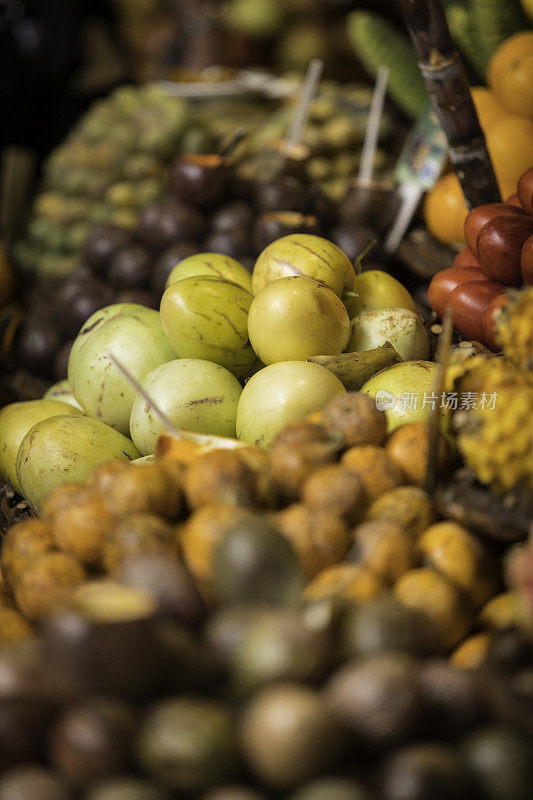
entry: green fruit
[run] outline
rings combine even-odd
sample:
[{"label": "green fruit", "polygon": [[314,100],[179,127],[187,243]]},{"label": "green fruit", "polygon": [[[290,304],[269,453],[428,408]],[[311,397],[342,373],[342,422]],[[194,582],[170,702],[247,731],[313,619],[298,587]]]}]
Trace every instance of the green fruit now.
[{"label": "green fruit", "polygon": [[251,293],[252,289],[252,280],[250,272],[234,258],[216,253],[198,253],[181,260],[170,273],[166,283],[166,288],[175,283],[185,278],[201,276],[211,276],[235,283]]},{"label": "green fruit", "polygon": [[115,776],[107,779],[90,788],[88,792],[84,797],[84,800],[170,800],[170,797],[166,791],[158,785],[147,780],[135,777],[125,776]]},{"label": "green fruit", "polygon": [[358,782],[351,778],[331,777],[317,779],[303,786],[290,796],[287,800],[369,800],[369,796],[363,786]]},{"label": "green fruit", "polygon": [[[83,482],[95,466],[112,459],[131,460],[141,456],[130,440],[118,432],[98,420],[80,416],[55,416],[39,422],[30,429],[23,439],[18,452],[16,464],[16,474],[22,493],[34,509],[38,510],[44,497],[54,488],[66,482]],[[68,414],[76,414],[76,409],[70,409]]]},{"label": "green fruit", "polygon": [[298,601],[305,583],[305,579],[296,555],[290,544],[266,518],[251,515],[231,527],[215,548],[213,560],[214,591],[217,598],[225,603],[252,602],[265,603],[269,605],[290,605]]},{"label": "green fruit", "polygon": [[290,680],[313,683],[321,679],[325,673],[331,657],[331,643],[327,629],[323,626],[309,626],[300,612],[286,610],[264,612],[250,627],[237,650],[232,668],[233,684],[239,693],[252,691],[267,683]]},{"label": "green fruit", "polygon": [[469,8],[473,28],[477,35],[478,49],[484,57],[486,67],[491,57],[501,44],[516,33],[529,29],[530,25],[528,20],[524,13],[519,0],[469,0]]},{"label": "green fruit", "polygon": [[[432,408],[431,400],[437,367],[435,363],[422,360],[404,362],[397,364],[378,373],[371,378],[362,386],[361,391],[366,393],[375,398],[379,408],[385,411],[387,418],[387,429],[389,433],[401,426],[413,422],[426,422]],[[435,404],[440,403],[440,398],[435,398]]]},{"label": "green fruit", "polygon": [[408,309],[417,312],[416,304],[409,293],[400,282],[387,273],[380,270],[369,270],[356,275],[352,294],[347,295],[342,298],[348,312],[350,319],[363,312],[395,307]]},{"label": "green fruit", "polygon": [[362,312],[351,321],[351,334],[348,348],[349,352],[371,350],[381,346],[387,341],[391,343],[404,362],[417,359],[427,359],[430,354],[430,348],[428,336],[423,322],[415,312],[402,308],[388,308],[379,310]]},{"label": "green fruit", "polygon": [[142,724],[137,745],[139,758],[144,770],[172,789],[194,794],[213,786],[232,779],[238,770],[238,743],[232,713],[222,702],[205,698],[185,695],[166,699],[154,707]]},{"label": "green fruit", "polygon": [[268,38],[277,33],[281,28],[284,17],[284,10],[283,3],[279,0],[229,0],[224,15],[223,20],[226,26],[234,30],[251,37]]},{"label": "green fruit", "polygon": [[413,46],[407,37],[391,24],[378,15],[367,11],[360,10],[348,15],[348,35],[358,58],[369,73],[375,77],[380,66],[385,65],[390,68],[388,88],[391,97],[406,114],[415,119],[419,116],[429,102],[426,88],[418,66],[417,56]]},{"label": "green fruit", "polygon": [[252,275],[252,288],[255,295],[269,284],[281,278],[295,276],[308,277],[331,289],[340,297],[343,291],[353,289],[355,274],[352,263],[343,251],[330,241],[312,234],[291,234],[275,241],[264,249],[255,264]]},{"label": "green fruit", "polygon": [[[142,382],[143,387],[176,427],[200,433],[225,436],[235,436],[235,422],[239,398],[242,390],[239,382],[228,370],[209,361],[198,359],[177,359],[161,365],[148,374]],[[154,453],[160,433],[165,432],[165,425],[151,406],[138,394],[133,404],[130,422],[131,437],[142,454],[146,455]]]},{"label": "green fruit", "polygon": [[76,399],[90,417],[97,418],[124,434],[129,434],[129,420],[136,393],[135,389],[110,359],[108,353],[113,353],[139,382],[154,368],[173,359],[174,354],[164,335],[158,311],[134,304],[117,304],[97,311],[83,326],[72,347],[68,368],[68,382]]},{"label": "green fruit", "polygon": [[350,334],[350,322],[344,306],[338,296],[328,288],[306,278],[298,277],[287,277],[269,284],[256,295],[251,305],[248,318],[248,332],[252,346],[260,360],[266,365],[281,361],[302,360],[315,355],[338,354],[347,347]]},{"label": "green fruit", "polygon": [[287,361],[269,365],[251,377],[241,395],[238,406],[236,424],[237,437],[248,442],[254,442],[262,447],[268,447],[276,433],[289,423],[302,420],[310,414],[323,408],[330,399],[346,391],[339,379],[326,368],[310,362],[294,361]]},{"label": "green fruit", "polygon": [[67,378],[54,384],[50,387],[44,395],[42,399],[57,400],[73,407],[79,410],[83,413],[83,409],[72,393]]},{"label": "green fruit", "polygon": [[474,730],[464,741],[462,750],[470,772],[474,776],[483,796],[487,800],[528,800],[531,796],[531,788],[533,781],[533,769],[531,757],[532,742],[518,730],[502,725],[495,725]]},{"label": "green fruit", "polygon": [[322,692],[294,683],[284,683],[265,688],[255,695],[243,712],[241,727],[241,740],[248,763],[263,783],[278,789],[293,789],[305,781],[321,773],[341,759],[342,741],[338,724],[328,708]]},{"label": "green fruit", "polygon": [[160,307],[161,321],[165,334],[177,357],[181,358],[202,359],[214,362],[241,376],[249,371],[256,357],[248,338],[248,312],[253,299],[252,294],[235,283],[210,276],[197,276],[183,279],[167,288],[163,296]]},{"label": "green fruit", "polygon": [[5,406],[0,412],[0,475],[19,493],[21,489],[16,474],[16,464],[17,454],[22,441],[30,429],[39,422],[57,415],[81,415],[82,411],[73,407],[69,404],[55,399],[44,399],[15,403]]}]

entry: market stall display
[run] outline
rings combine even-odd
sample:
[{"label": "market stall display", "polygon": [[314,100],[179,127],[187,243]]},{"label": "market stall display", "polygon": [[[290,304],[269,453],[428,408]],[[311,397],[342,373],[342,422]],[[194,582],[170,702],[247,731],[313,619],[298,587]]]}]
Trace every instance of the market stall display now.
[{"label": "market stall display", "polygon": [[[93,107],[49,160],[22,239],[6,226],[0,285],[0,800],[529,800],[532,785],[533,713],[533,155],[529,144],[532,39],[528,1],[456,0],[403,3],[413,43],[375,8],[351,3],[345,33],[376,86],[344,85],[325,80],[312,100],[325,58],[326,75],[345,58],[326,55],[348,9],[341,3],[232,0],[226,4],[167,4],[142,0],[122,7],[132,35],[139,19],[153,20],[167,46],[185,22],[187,45],[241,42],[236,61],[254,41],[277,45],[267,60],[308,67],[307,78],[271,75],[256,69],[171,70],[159,84],[121,88]],[[458,45],[466,58],[473,91],[455,51]],[[406,147],[404,115],[415,121]]]}]

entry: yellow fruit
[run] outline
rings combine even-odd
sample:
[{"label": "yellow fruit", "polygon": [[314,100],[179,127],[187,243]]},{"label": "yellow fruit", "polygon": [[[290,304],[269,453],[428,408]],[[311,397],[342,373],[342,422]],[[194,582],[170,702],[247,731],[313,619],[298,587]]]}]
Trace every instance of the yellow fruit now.
[{"label": "yellow fruit", "polygon": [[[486,135],[487,146],[491,157],[498,180],[501,183],[516,185],[521,176],[533,163],[533,120],[515,114],[504,117],[494,122],[491,126]],[[533,72],[531,78],[533,86]]]},{"label": "yellow fruit", "polygon": [[473,635],[464,640],[453,652],[450,659],[452,665],[461,669],[478,669],[485,659],[492,637],[490,633],[482,632]]},{"label": "yellow fruit", "polygon": [[498,332],[505,356],[517,367],[525,371],[533,371],[533,285],[513,294],[508,305],[502,309],[498,322]]},{"label": "yellow fruit", "polygon": [[471,87],[471,94],[477,111],[481,126],[486,131],[492,123],[504,116],[506,116],[507,112],[498,101],[494,93],[486,87],[480,86]]},{"label": "yellow fruit", "polygon": [[432,234],[439,240],[446,243],[464,242],[464,224],[468,210],[458,178],[453,171],[441,177],[426,197],[424,208],[424,215],[427,226]]},{"label": "yellow fruit", "polygon": [[501,106],[511,113],[529,116],[533,116],[533,32],[526,31],[509,38],[496,52],[489,63],[488,78],[489,85]]},{"label": "yellow fruit", "polygon": [[521,3],[524,11],[527,16],[533,21],[533,0],[521,0]]},{"label": "yellow fruit", "polygon": [[487,77],[488,84],[491,88],[496,83],[501,73],[505,71],[509,66],[517,60],[532,53],[533,51],[533,31],[522,31],[508,38],[496,51],[492,56],[488,66]]}]

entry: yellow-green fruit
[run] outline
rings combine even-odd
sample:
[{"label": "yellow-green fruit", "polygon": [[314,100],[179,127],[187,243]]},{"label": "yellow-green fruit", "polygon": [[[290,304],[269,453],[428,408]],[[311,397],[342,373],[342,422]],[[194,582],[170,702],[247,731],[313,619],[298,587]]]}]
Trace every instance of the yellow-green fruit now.
[{"label": "yellow-green fruit", "polygon": [[533,371],[533,285],[518,292],[512,294],[509,305],[501,309],[498,321],[498,333],[505,355],[519,368],[525,371]]},{"label": "yellow-green fruit", "polygon": [[382,270],[369,270],[356,275],[353,291],[342,298],[351,319],[362,312],[395,307],[406,308],[416,313],[417,309],[415,302],[405,287],[392,276]]},{"label": "yellow-green fruit", "polygon": [[266,365],[281,361],[303,360],[314,355],[338,354],[346,348],[350,334],[350,322],[345,307],[337,295],[330,289],[310,279],[299,277],[287,277],[270,284],[258,293],[251,304],[248,319],[248,332],[252,346],[259,359]]},{"label": "yellow-green fruit", "polygon": [[458,447],[466,463],[474,472],[480,482],[491,485],[496,491],[504,491],[521,484],[533,491],[533,385],[510,385],[498,387],[497,392],[489,394],[483,401],[480,394],[475,408],[463,413],[464,421],[458,436]]},{"label": "yellow-green fruit", "polygon": [[398,363],[376,374],[365,383],[361,390],[375,398],[377,407],[385,411],[387,418],[387,429],[389,433],[402,425],[413,422],[427,421],[430,412],[433,404],[438,405],[442,399],[433,396],[433,387],[435,382],[436,364],[432,362],[421,360]]},{"label": "yellow-green fruit", "polygon": [[346,391],[339,379],[325,367],[307,361],[287,361],[269,365],[255,374],[247,383],[242,393],[238,404],[236,425],[237,437],[245,441],[257,443],[260,447],[267,447],[278,431],[290,423],[305,419],[308,415],[322,409],[330,399]]},{"label": "yellow-green fruit", "polygon": [[353,289],[355,273],[352,263],[343,251],[333,243],[321,237],[310,234],[292,234],[281,238],[266,247],[257,259],[252,275],[252,287],[255,295],[267,285],[281,278],[297,276],[310,278],[332,289],[340,297],[344,291]]},{"label": "yellow-green fruit", "polygon": [[252,294],[235,283],[210,276],[197,276],[183,279],[167,288],[163,296],[160,307],[161,323],[166,336],[177,358],[200,359],[211,361],[224,367],[239,377],[248,374],[256,358],[248,337],[248,312],[253,299]]},{"label": "yellow-green fruit", "polygon": [[15,489],[20,492],[20,488],[16,473],[16,464],[17,454],[21,443],[29,430],[38,423],[50,417],[61,415],[81,415],[82,411],[66,403],[53,399],[43,399],[9,404],[0,411],[0,475]]},{"label": "yellow-green fruit", "polygon": [[351,332],[348,351],[353,352],[369,350],[382,346],[387,341],[391,343],[404,362],[419,359],[427,359],[430,353],[429,339],[424,325],[417,313],[404,308],[388,308],[363,312],[352,319],[351,324]]},{"label": "yellow-green fruit", "polygon": [[203,275],[215,277],[236,283],[248,291],[252,292],[252,282],[251,273],[235,259],[221,254],[207,252],[195,254],[180,261],[170,273],[166,283],[166,288],[171,285],[185,278]]},{"label": "yellow-green fruit", "polygon": [[83,412],[82,408],[72,393],[67,378],[54,384],[50,387],[44,395],[42,399],[51,400],[57,400],[74,407]]},{"label": "yellow-green fruit", "polygon": [[83,326],[74,343],[70,354],[68,368],[68,380],[75,397],[90,417],[96,418],[113,427],[125,435],[129,435],[129,420],[136,390],[111,359],[110,353],[140,382],[156,366],[174,359],[174,354],[164,335],[158,311],[135,304],[117,304],[98,310]]},{"label": "yellow-green fruit", "polygon": [[[32,507],[38,511],[43,500],[49,491],[66,482],[83,482],[96,466],[111,459],[130,460],[140,457],[140,453],[130,440],[112,428],[97,420],[80,415],[74,416],[55,416],[37,423],[27,433],[21,443],[16,460],[16,472],[21,491]],[[76,414],[76,409],[70,409],[68,414]]]},{"label": "yellow-green fruit", "polygon": [[[142,381],[142,386],[176,427],[200,433],[224,436],[235,436],[235,422],[238,402],[242,391],[240,383],[234,375],[220,365],[202,359],[177,359],[155,369]],[[137,394],[132,410],[130,422],[131,437],[141,453],[147,455],[155,451],[159,435],[166,429],[158,415],[144,398]]]}]

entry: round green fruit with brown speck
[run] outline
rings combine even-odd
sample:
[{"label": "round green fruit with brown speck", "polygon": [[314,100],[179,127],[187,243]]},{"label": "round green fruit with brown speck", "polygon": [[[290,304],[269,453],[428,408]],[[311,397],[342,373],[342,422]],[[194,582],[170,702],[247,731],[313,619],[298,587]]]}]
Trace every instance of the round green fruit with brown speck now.
[{"label": "round green fruit with brown speck", "polygon": [[166,288],[175,283],[188,277],[208,276],[230,281],[239,285],[247,291],[252,291],[252,281],[250,272],[234,258],[220,254],[207,252],[192,255],[179,261],[169,275],[166,284]]},{"label": "round green fruit with brown speck", "polygon": [[[155,369],[143,381],[142,386],[177,428],[208,434],[226,436],[235,436],[235,423],[239,398],[242,390],[239,381],[226,369],[209,361],[198,359],[176,359]],[[130,427],[132,439],[143,455],[154,453],[159,435],[165,430],[165,426],[151,405],[137,394],[131,413]]]},{"label": "round green fruit with brown speck", "polygon": [[[23,439],[18,452],[16,464],[17,478],[22,492],[32,507],[38,510],[43,500],[49,491],[66,482],[83,482],[94,468],[103,462],[115,459],[130,461],[141,455],[130,440],[117,431],[97,420],[79,415],[77,416],[57,416],[46,419],[33,426]],[[75,410],[71,410],[70,414],[75,414]]]},{"label": "round green fruit with brown speck", "polygon": [[50,417],[60,415],[80,415],[84,412],[60,400],[50,398],[9,404],[0,411],[0,476],[9,483],[15,490],[20,491],[16,473],[16,463],[17,455],[20,445],[28,431],[39,422]]},{"label": "round green fruit with brown speck", "polygon": [[266,247],[256,261],[252,275],[252,289],[255,295],[269,284],[281,278],[296,276],[311,278],[321,284],[330,288],[339,296],[345,291],[354,289],[355,272],[352,263],[344,252],[334,244],[326,239],[312,234],[292,234],[281,238]]},{"label": "round green fruit with brown speck", "polygon": [[253,299],[252,294],[233,282],[210,276],[198,276],[183,279],[167,288],[162,299],[160,309],[162,326],[166,336],[178,358],[204,359],[223,366],[239,377],[247,374],[256,358],[248,337],[248,312]]},{"label": "round green fruit with brown speck", "polygon": [[96,418],[124,434],[129,435],[129,421],[136,390],[112,360],[110,354],[114,355],[137,381],[142,381],[147,374],[156,367],[174,358],[174,354],[164,335],[158,311],[135,304],[116,304],[97,311],[83,326],[73,345],[69,359],[68,372],[68,382],[76,399],[90,417]]}]

